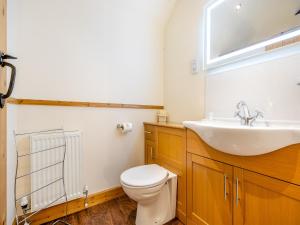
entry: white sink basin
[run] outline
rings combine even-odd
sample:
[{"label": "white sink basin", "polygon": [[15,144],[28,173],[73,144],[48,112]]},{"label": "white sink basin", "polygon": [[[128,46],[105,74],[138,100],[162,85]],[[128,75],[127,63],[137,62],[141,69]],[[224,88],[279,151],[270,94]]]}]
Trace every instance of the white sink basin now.
[{"label": "white sink basin", "polygon": [[184,126],[196,132],[201,138],[204,141],[210,146],[218,150],[229,154],[243,156],[250,156],[266,154],[271,152],[293,144],[300,143],[300,123],[279,122],[271,121],[267,123],[265,122],[258,122],[252,127],[243,126],[236,120],[203,120],[201,121],[187,121],[183,122]]}]

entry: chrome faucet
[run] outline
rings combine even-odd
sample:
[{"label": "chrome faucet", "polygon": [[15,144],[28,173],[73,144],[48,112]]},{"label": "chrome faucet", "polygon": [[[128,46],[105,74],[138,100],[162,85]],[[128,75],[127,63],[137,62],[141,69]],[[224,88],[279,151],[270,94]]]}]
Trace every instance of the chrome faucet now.
[{"label": "chrome faucet", "polygon": [[256,110],[253,116],[249,109],[248,105],[243,101],[240,101],[237,105],[237,110],[234,115],[234,116],[239,118],[241,120],[241,124],[247,126],[253,126],[254,123],[259,117],[262,118],[264,117],[262,112]]}]

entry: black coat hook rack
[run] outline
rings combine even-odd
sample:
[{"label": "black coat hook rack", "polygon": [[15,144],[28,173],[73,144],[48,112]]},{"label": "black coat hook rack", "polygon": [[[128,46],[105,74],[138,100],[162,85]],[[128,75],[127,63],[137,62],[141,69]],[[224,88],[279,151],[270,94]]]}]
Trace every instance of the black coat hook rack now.
[{"label": "black coat hook rack", "polygon": [[11,56],[4,53],[0,52],[0,66],[2,67],[6,67],[6,66],[10,68],[11,70],[11,72],[10,83],[7,91],[6,94],[0,93],[0,108],[3,108],[5,104],[6,99],[10,97],[13,91],[14,86],[15,82],[16,74],[16,67],[12,64],[8,62],[5,61],[8,59],[18,59],[15,57]]}]

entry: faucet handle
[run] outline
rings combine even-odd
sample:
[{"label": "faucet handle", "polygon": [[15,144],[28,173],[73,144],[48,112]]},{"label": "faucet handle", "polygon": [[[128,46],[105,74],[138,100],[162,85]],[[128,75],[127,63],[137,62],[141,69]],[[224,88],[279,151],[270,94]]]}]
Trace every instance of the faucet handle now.
[{"label": "faucet handle", "polygon": [[264,113],[258,110],[256,110],[255,113],[256,113],[255,118],[264,118]]},{"label": "faucet handle", "polygon": [[250,124],[248,125],[253,126],[254,122],[259,118],[262,118],[263,120],[264,116],[263,112],[257,110],[256,109],[255,114],[252,118],[251,117]]},{"label": "faucet handle", "polygon": [[241,101],[237,103],[236,108],[239,109],[243,106],[247,105],[245,101],[241,100]]}]

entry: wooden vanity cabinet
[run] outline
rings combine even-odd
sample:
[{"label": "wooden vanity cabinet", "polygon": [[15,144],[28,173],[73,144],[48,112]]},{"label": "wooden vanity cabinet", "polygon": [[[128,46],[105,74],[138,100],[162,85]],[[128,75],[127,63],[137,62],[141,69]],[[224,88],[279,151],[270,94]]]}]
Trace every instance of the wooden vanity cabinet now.
[{"label": "wooden vanity cabinet", "polygon": [[177,193],[177,217],[182,223],[186,224],[186,192],[187,194],[186,185],[186,130],[183,126],[177,125],[168,124],[164,125],[160,124],[152,124],[144,123],[145,141],[145,163],[148,164],[154,163],[160,165],[173,172],[177,175],[178,182]]},{"label": "wooden vanity cabinet", "polygon": [[[229,155],[215,150],[203,143],[201,139],[188,130],[187,137],[187,225],[250,225],[300,225],[300,186],[298,182],[298,160],[295,156],[300,155],[300,147],[293,146],[291,149],[284,149],[270,154],[253,157],[242,157]],[[272,177],[261,173],[262,170],[267,174],[271,174],[280,168],[271,167],[273,163],[279,165],[280,163],[281,173],[277,173]],[[287,162],[283,155],[289,156],[289,154],[295,154],[294,159]],[[288,152],[293,150],[297,152]]]},{"label": "wooden vanity cabinet", "polygon": [[170,170],[178,175],[177,217],[185,224],[190,225],[300,225],[300,145],[293,145],[265,155],[248,157],[235,156],[223,153],[212,148],[202,141],[200,137],[192,131],[179,126],[149,124],[145,123],[145,163],[156,163]]}]

